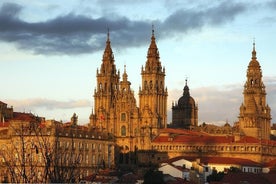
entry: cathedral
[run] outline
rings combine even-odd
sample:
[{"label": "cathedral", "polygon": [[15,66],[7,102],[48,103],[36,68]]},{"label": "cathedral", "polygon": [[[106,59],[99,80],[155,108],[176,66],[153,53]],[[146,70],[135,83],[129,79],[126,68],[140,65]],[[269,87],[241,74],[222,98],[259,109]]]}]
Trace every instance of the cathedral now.
[{"label": "cathedral", "polygon": [[116,67],[109,34],[107,35],[106,46],[103,54],[102,63],[100,69],[97,69],[97,86],[94,91],[94,106],[93,111],[90,116],[90,127],[109,133],[115,137],[117,146],[121,153],[125,153],[132,152],[136,150],[147,150],[151,148],[151,140],[159,134],[159,130],[167,127],[167,98],[168,94],[167,89],[165,86],[165,68],[161,65],[159,53],[155,40],[154,30],[152,30],[151,41],[148,50],[146,63],[141,69],[141,85],[139,91],[139,106],[138,108],[134,93],[131,89],[131,83],[128,79],[127,71],[125,66],[121,81],[120,72],[117,71]]},{"label": "cathedral", "polygon": [[[161,64],[160,57],[155,38],[154,30],[152,30],[151,41],[147,53],[147,59],[145,65],[141,67],[141,81],[139,89],[139,107],[134,96],[134,92],[131,88],[131,83],[128,79],[127,70],[125,65],[122,76],[116,68],[114,55],[111,46],[110,36],[108,31],[105,49],[102,58],[102,63],[100,67],[96,72],[97,84],[94,91],[94,106],[90,118],[89,128],[107,133],[114,138],[118,154],[126,154],[146,151],[146,156],[138,161],[143,162],[159,162],[165,159],[177,156],[198,156],[196,157],[221,155],[223,157],[244,158],[251,159],[257,162],[263,163],[270,160],[275,159],[276,151],[276,142],[270,139],[270,131],[271,121],[270,108],[266,102],[266,95],[265,86],[262,80],[262,73],[261,68],[256,56],[255,43],[253,43],[253,47],[252,56],[247,69],[246,81],[243,92],[244,100],[240,107],[239,119],[232,128],[227,122],[223,127],[209,127],[205,124],[198,126],[198,106],[195,102],[194,98],[190,95],[189,88],[186,80],[182,95],[177,102],[172,104],[172,123],[167,126],[167,103],[168,91],[165,85],[165,69]],[[120,158],[119,163],[127,163],[130,158]],[[144,158],[149,158],[148,151],[153,152],[149,161]]]}]

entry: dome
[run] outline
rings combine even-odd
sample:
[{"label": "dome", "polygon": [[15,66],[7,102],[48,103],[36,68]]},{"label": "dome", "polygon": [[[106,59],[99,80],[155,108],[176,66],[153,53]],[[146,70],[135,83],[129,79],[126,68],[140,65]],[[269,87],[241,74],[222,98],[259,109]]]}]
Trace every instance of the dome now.
[{"label": "dome", "polygon": [[260,64],[259,63],[256,59],[252,59],[249,64],[249,67],[258,68],[260,68]]},{"label": "dome", "polygon": [[178,106],[181,107],[194,107],[195,105],[195,100],[191,97],[189,92],[189,88],[187,84],[187,80],[186,78],[186,83],[184,88],[183,91],[183,96],[179,98],[178,102]]},{"label": "dome", "polygon": [[178,101],[178,106],[181,107],[194,107],[195,105],[195,101],[192,97],[188,96],[182,96]]}]

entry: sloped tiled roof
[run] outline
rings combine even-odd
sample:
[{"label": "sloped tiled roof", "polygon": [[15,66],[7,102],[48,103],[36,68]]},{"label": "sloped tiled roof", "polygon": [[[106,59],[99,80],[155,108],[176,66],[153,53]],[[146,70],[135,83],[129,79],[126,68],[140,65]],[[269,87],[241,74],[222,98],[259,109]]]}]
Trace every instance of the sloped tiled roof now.
[{"label": "sloped tiled roof", "polygon": [[24,113],[18,112],[14,112],[13,114],[13,118],[10,120],[15,120],[28,121],[32,121],[36,120],[36,116],[31,113]]},{"label": "sloped tiled roof", "polygon": [[242,137],[239,141],[235,141],[238,143],[260,143],[268,145],[276,145],[276,141],[272,140],[270,140],[258,139],[253,137],[247,136]]},{"label": "sloped tiled roof", "polygon": [[170,128],[166,128],[164,129],[160,129],[160,133],[162,134],[166,133],[169,134],[167,133],[174,134],[189,135],[199,136],[200,135],[209,135],[208,133],[195,131],[183,129],[176,129]]},{"label": "sloped tiled roof", "polygon": [[172,137],[173,136],[167,135],[159,135],[161,136],[157,136],[153,141],[155,143],[167,142],[186,143],[192,144],[197,143],[211,144],[220,143],[229,143],[234,141],[234,137],[232,136],[211,136],[207,135],[207,136],[202,135],[198,136],[192,135],[176,135]]},{"label": "sloped tiled roof", "polygon": [[1,122],[0,124],[0,128],[4,128],[9,126],[9,122]]},{"label": "sloped tiled roof", "polygon": [[268,145],[276,145],[276,141],[272,140],[261,140],[253,137],[247,136],[241,136],[239,140],[235,140],[235,136],[223,135],[218,136],[214,135],[211,135],[206,133],[188,130],[174,129],[167,128],[161,130],[158,136],[157,136],[153,139],[153,143],[169,143],[169,144],[173,143],[177,143],[198,144],[209,144],[230,143],[251,143],[260,144],[260,143]]},{"label": "sloped tiled roof", "polygon": [[265,167],[276,167],[276,159],[274,159],[264,164]]},{"label": "sloped tiled roof", "polygon": [[220,182],[222,183],[233,184],[237,184],[242,182],[246,183],[255,184],[275,184],[276,179],[276,175],[274,174],[266,174],[262,173],[258,174],[252,173],[227,173]]},{"label": "sloped tiled roof", "polygon": [[257,167],[261,167],[262,165],[258,163],[248,159],[239,158],[227,157],[199,157],[194,157],[181,156],[177,157],[170,159],[164,162],[167,163],[172,164],[172,163],[177,161],[183,159],[187,160],[191,162],[195,161],[198,159],[200,159],[200,162],[206,164],[230,164],[235,165],[248,166]]},{"label": "sloped tiled roof", "polygon": [[239,158],[227,157],[202,157],[204,158],[200,158],[201,162],[205,163],[214,164],[231,164],[244,166],[261,167],[261,164],[258,163],[248,159]]}]

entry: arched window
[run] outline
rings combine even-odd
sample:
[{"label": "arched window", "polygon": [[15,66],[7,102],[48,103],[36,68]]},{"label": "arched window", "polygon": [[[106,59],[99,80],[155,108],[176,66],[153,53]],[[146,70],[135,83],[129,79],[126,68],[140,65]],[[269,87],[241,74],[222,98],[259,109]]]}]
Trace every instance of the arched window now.
[{"label": "arched window", "polygon": [[147,86],[147,81],[144,81],[144,89],[145,89],[149,88]]},{"label": "arched window", "polygon": [[150,81],[150,88],[151,90],[153,86],[153,82],[151,81]]},{"label": "arched window", "polygon": [[121,128],[121,136],[126,136],[126,128],[127,127],[123,126]]},{"label": "arched window", "polygon": [[126,121],[126,113],[121,113],[121,121]]}]

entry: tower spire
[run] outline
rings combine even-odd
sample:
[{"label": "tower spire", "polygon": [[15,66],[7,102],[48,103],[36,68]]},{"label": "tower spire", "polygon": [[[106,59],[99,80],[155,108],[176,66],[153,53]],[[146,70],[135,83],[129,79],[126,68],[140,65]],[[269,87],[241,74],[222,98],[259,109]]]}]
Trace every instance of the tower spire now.
[{"label": "tower spire", "polygon": [[110,40],[109,27],[107,29],[107,41],[111,41]]},{"label": "tower spire", "polygon": [[103,62],[108,63],[114,63],[114,59],[113,52],[111,47],[110,36],[110,32],[108,27],[107,30],[107,36],[106,45],[103,56]]},{"label": "tower spire", "polygon": [[253,38],[253,46],[252,55],[252,59],[257,59],[256,55],[255,44],[255,38]]},{"label": "tower spire", "polygon": [[152,33],[150,47],[149,45],[147,56],[147,60],[146,67],[149,67],[149,65],[153,65],[149,68],[154,68],[158,69],[160,68],[159,64],[160,66],[159,56],[159,52],[156,44],[154,32],[154,27],[152,24]]},{"label": "tower spire", "polygon": [[185,82],[185,86],[187,86],[187,78],[186,76]]},{"label": "tower spire", "polygon": [[123,77],[123,81],[127,81],[128,76],[126,70],[126,65],[124,65],[124,70]]},{"label": "tower spire", "polygon": [[189,97],[190,96],[188,84],[187,86],[187,77],[185,80],[185,85],[183,91],[183,96],[188,96]]}]

